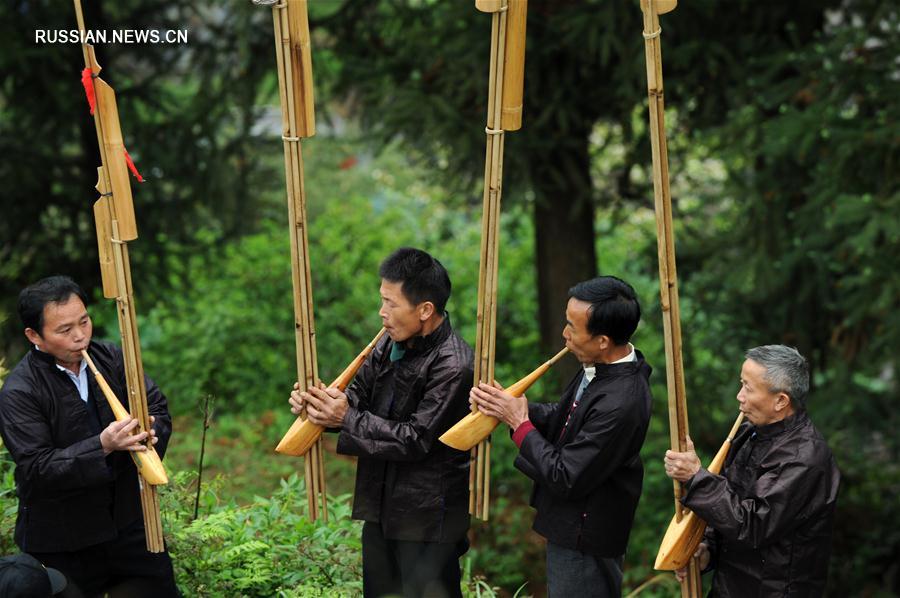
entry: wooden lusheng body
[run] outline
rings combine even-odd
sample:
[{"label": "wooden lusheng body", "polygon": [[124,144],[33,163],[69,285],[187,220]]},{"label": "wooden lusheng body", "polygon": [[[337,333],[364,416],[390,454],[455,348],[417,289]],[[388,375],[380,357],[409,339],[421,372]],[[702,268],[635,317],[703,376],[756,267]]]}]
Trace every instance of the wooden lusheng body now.
[{"label": "wooden lusheng body", "polygon": [[[139,473],[148,484],[155,485],[168,484],[168,478],[161,460],[151,442],[147,440],[145,452],[129,451]],[[124,407],[103,376],[98,370],[86,351],[82,351],[82,355],[95,378],[114,415],[116,421],[122,422],[131,419],[131,415]]]},{"label": "wooden lusheng body", "polygon": [[[490,435],[500,421],[495,418],[484,414],[476,410],[463,418],[441,436],[439,440],[450,447],[460,450],[469,450]],[[568,348],[564,348],[553,357],[507,389],[508,393],[515,397],[520,397],[563,356],[569,352]]]},{"label": "wooden lusheng body", "polygon": [[[707,524],[693,512],[685,510],[680,520],[674,515],[672,519],[660,546],[654,567],[658,570],[675,570],[687,566],[702,540]],[[710,473],[720,474],[735,435],[745,415],[741,413],[736,420],[727,438],[707,468]]]},{"label": "wooden lusheng body", "polygon": [[[296,419],[275,449],[277,453],[295,456],[304,456],[320,437],[324,430],[322,426],[316,424],[301,416]],[[366,347],[329,386],[329,388],[336,388],[342,391],[346,389],[377,343],[385,333],[386,329],[382,328],[376,336]]]}]

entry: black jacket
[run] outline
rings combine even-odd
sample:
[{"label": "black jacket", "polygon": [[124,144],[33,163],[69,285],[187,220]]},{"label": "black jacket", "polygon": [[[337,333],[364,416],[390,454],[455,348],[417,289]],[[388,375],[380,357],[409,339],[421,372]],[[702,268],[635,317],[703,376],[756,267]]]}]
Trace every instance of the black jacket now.
[{"label": "black jacket", "polygon": [[583,374],[579,372],[569,384],[558,404],[529,403],[529,418],[536,429],[525,437],[514,465],[536,482],[530,503],[537,510],[533,529],[553,544],[608,558],[616,558],[624,554],[642,487],[643,468],[639,453],[647,431],[651,408],[651,397],[648,381],[652,370],[638,351],[636,361],[618,364],[597,364],[594,378],[587,387],[561,438],[564,424]]},{"label": "black jacket", "polygon": [[353,518],[380,523],[386,538],[398,540],[437,542],[456,542],[464,537],[469,525],[468,504],[469,453],[453,449],[439,442],[438,437],[469,412],[468,395],[473,379],[473,354],[471,349],[451,328],[448,317],[429,336],[417,338],[413,348],[408,348],[402,358],[394,362],[390,359],[393,343],[388,336],[381,340],[357,374],[347,392],[350,403],[337,444],[338,453],[359,456],[353,510]]},{"label": "black jacket", "polygon": [[[97,408],[98,419],[91,415],[71,379],[56,367],[52,356],[33,348],[11,372],[0,390],[0,433],[16,464],[15,475],[19,505],[14,541],[25,552],[50,552],[73,551],[115,538],[119,530],[141,517],[141,510],[136,469],[128,454],[117,451],[105,457],[98,433],[114,420],[112,412],[88,370],[89,398]],[[128,409],[124,369],[121,350],[112,344],[91,341],[89,354],[116,394]],[[154,428],[159,439],[156,449],[160,456],[164,454],[171,430],[166,398],[152,381],[146,378],[149,413],[156,418]]]},{"label": "black jacket", "polygon": [[804,411],[779,422],[757,428],[745,422],[736,436],[726,461],[723,477],[702,469],[686,484],[687,492],[682,502],[709,523],[705,542],[709,543],[715,573],[711,595],[727,597],[820,596],[824,593],[830,550],[832,529],[840,476],[830,449]]}]

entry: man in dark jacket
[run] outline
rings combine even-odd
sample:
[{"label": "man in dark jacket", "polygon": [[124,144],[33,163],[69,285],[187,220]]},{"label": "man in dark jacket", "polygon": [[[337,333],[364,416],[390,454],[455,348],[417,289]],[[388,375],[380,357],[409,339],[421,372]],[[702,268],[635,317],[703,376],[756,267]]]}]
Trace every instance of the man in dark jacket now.
[{"label": "man in dark jacket", "polygon": [[358,457],[353,517],[363,520],[363,583],[365,596],[461,596],[459,558],[467,549],[468,511],[468,454],[443,445],[437,438],[468,412],[467,396],[473,377],[473,351],[452,329],[444,309],[452,288],[447,272],[438,261],[420,249],[402,248],[390,255],[380,266],[382,307],[379,313],[387,332],[357,374],[346,394],[336,389],[312,389],[305,393],[293,392],[291,402],[295,415],[305,403],[310,421],[328,428],[340,428],[336,451]]},{"label": "man in dark jacket", "polygon": [[594,596],[621,596],[622,562],[642,487],[643,469],[639,453],[649,424],[651,401],[648,380],[652,369],[629,341],[638,324],[641,311],[633,288],[622,280],[607,275],[581,283],[570,289],[563,335],[567,346],[584,367],[572,380],[556,404],[531,403],[485,384],[471,390],[471,398],[480,410],[507,423],[520,450],[514,465],[535,482],[531,504],[537,511],[533,528],[547,539],[547,569],[549,597]]},{"label": "man in dark jacket", "polygon": [[807,415],[805,401],[810,383],[807,362],[795,349],[781,345],[767,345],[748,350],[741,372],[741,387],[736,397],[747,420],[738,431],[726,460],[723,475],[715,475],[702,468],[689,440],[687,452],[667,451],[665,459],[666,474],[685,483],[684,504],[708,523],[707,533],[696,554],[703,569],[716,569],[711,595],[727,597],[760,596],[821,596],[824,592],[830,553],[832,528],[840,477],[831,451]]},{"label": "man in dark jacket", "polygon": [[[72,582],[66,592],[74,594],[79,589],[88,596],[119,587],[131,595],[177,596],[171,562],[167,553],[151,554],[146,550],[137,474],[128,451],[146,451],[147,432],[132,435],[138,421],[116,422],[111,410],[79,353],[85,348],[118,397],[127,397],[122,352],[112,344],[91,341],[92,327],[83,290],[68,277],[56,276],[42,280],[21,291],[18,308],[26,335],[33,348],[11,372],[0,390],[0,434],[16,465],[15,474],[19,506],[14,539],[20,548],[45,564],[63,572]],[[149,435],[161,457],[164,453],[171,430],[166,398],[155,384],[147,378],[148,407],[153,425]]]}]

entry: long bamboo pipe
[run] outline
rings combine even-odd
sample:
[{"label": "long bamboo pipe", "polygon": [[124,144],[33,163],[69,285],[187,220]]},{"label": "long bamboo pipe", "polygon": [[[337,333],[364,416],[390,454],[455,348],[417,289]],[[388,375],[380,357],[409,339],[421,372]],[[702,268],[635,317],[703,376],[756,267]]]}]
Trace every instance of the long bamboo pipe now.
[{"label": "long bamboo pipe", "polygon": [[[654,568],[658,570],[676,570],[684,567],[689,563],[702,539],[707,525],[705,521],[692,512],[686,510],[680,521],[674,516],[661,543],[655,563]],[[719,474],[722,469],[733,440],[744,418],[744,414],[740,413],[733,425],[727,438],[707,468],[710,473]]]},{"label": "long bamboo pipe", "polygon": [[[307,418],[302,416],[297,418],[275,449],[277,453],[294,456],[302,456],[306,454],[324,431],[323,427],[312,422]],[[375,337],[338,376],[328,387],[335,388],[344,391],[386,331],[383,327]]]},{"label": "long bamboo pipe", "polygon": [[[102,69],[97,62],[93,46],[85,41],[81,45],[87,73],[92,84],[85,87],[89,98],[94,100],[94,121],[101,161],[96,189],[101,195],[94,205],[103,291],[104,297],[116,300],[130,416],[138,421],[141,430],[149,430],[149,417],[127,242],[137,239],[138,235],[115,91],[99,75]],[[152,483],[140,483],[140,498],[146,535],[146,546],[150,553],[161,553],[165,550],[157,489]],[[75,15],[79,31],[86,31],[81,0],[74,0]]]},{"label": "long bamboo pipe", "polygon": [[[467,415],[442,435],[439,440],[450,447],[460,450],[469,450],[490,435],[500,421],[477,410]],[[565,346],[561,351],[530,373],[505,390],[514,397],[520,397],[562,357],[570,350]]]},{"label": "long bamboo pipe", "polygon": [[[476,10],[491,14],[492,20],[487,103],[486,140],[478,298],[476,316],[477,321],[475,345],[474,383],[494,381],[494,364],[496,344],[496,315],[498,296],[499,244],[504,142],[505,132],[519,129],[522,124],[524,69],[527,13],[527,0],[475,0]],[[472,449],[470,463],[470,514],[487,521],[490,495],[490,435]]]},{"label": "long bamboo pipe", "polygon": [[[168,483],[168,478],[160,458],[149,440],[145,445],[147,449],[145,452],[129,451],[138,471],[150,485],[160,485]],[[131,420],[132,416],[123,406],[103,376],[96,367],[86,350],[82,350],[82,355],[94,376],[112,411],[117,421],[121,422]]]}]

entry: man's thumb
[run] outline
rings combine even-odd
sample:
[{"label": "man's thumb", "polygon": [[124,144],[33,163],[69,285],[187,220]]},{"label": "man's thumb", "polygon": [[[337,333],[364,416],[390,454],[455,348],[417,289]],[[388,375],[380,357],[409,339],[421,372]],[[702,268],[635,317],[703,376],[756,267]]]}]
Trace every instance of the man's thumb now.
[{"label": "man's thumb", "polygon": [[689,435],[686,438],[686,448],[688,452],[693,452],[695,449],[694,444],[691,439]]}]

